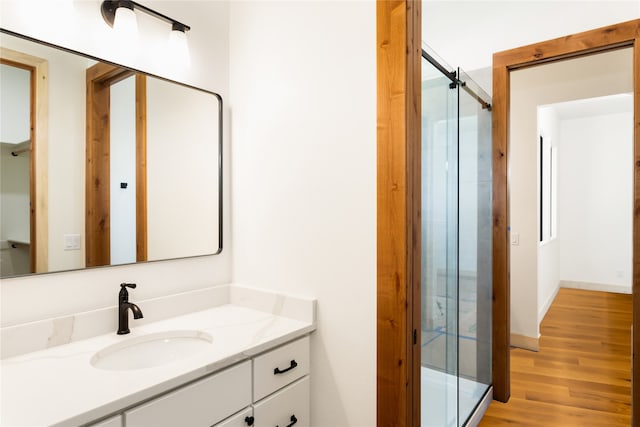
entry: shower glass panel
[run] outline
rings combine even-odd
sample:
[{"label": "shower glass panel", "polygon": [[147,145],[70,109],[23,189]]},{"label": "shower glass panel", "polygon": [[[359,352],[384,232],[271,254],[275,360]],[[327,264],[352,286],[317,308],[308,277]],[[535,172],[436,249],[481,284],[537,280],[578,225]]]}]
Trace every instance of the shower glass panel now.
[{"label": "shower glass panel", "polygon": [[458,310],[459,388],[458,415],[461,425],[468,419],[491,384],[491,322],[492,268],[491,171],[492,140],[491,135],[491,115],[488,95],[462,70],[458,68],[458,77],[465,85],[458,85],[459,97],[458,119],[459,183],[458,193],[459,201],[458,234],[459,265],[458,274]]},{"label": "shower glass panel", "polygon": [[422,277],[421,377],[422,426],[444,426],[457,425],[458,411],[457,403],[458,385],[458,294],[458,165],[457,118],[458,92],[450,79],[431,63],[423,59],[422,76],[422,253],[421,259]]},{"label": "shower glass panel", "polygon": [[461,70],[449,67],[426,47],[423,53],[422,80],[422,267],[421,348],[421,425],[425,427],[464,426],[489,389],[491,381],[491,127],[490,98]]}]

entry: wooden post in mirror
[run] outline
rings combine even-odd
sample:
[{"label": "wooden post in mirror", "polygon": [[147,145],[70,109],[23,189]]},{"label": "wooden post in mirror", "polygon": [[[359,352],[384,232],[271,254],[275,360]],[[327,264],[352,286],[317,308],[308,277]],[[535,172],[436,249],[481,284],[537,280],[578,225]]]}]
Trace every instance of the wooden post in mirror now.
[{"label": "wooden post in mirror", "polygon": [[99,63],[87,69],[87,94],[86,178],[85,195],[86,213],[85,223],[86,237],[86,267],[111,265],[111,222],[110,171],[112,162],[111,157],[111,89],[113,85],[127,78],[135,76],[135,121],[136,207],[135,211],[136,231],[136,250],[135,261],[147,261],[147,236],[146,187],[146,77],[127,69],[104,63]]}]

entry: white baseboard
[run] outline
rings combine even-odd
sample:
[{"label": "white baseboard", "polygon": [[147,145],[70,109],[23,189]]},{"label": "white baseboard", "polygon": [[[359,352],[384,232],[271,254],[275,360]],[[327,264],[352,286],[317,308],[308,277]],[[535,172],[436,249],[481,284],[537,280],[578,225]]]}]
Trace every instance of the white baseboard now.
[{"label": "white baseboard", "polygon": [[607,284],[572,281],[568,281],[562,280],[559,287],[566,288],[599,291],[616,293],[627,294],[632,294],[631,286],[619,285]]},{"label": "white baseboard", "polygon": [[510,333],[510,343],[511,347],[523,348],[524,349],[534,351],[536,352],[539,351],[539,338],[534,338],[518,334]]},{"label": "white baseboard", "polygon": [[551,305],[555,299],[558,293],[561,286],[559,282],[553,293],[550,297],[545,303],[544,305],[539,312],[538,318],[539,320],[539,324],[541,323],[549,309]]}]

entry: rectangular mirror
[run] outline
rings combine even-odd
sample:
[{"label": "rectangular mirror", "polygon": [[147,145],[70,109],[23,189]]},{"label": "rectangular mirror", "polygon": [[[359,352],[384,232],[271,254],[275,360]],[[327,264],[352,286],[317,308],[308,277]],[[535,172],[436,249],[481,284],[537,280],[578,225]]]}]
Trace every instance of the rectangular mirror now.
[{"label": "rectangular mirror", "polygon": [[0,276],[4,277],[215,254],[222,250],[222,99],[218,94],[164,79],[31,39],[0,29],[0,222]]}]

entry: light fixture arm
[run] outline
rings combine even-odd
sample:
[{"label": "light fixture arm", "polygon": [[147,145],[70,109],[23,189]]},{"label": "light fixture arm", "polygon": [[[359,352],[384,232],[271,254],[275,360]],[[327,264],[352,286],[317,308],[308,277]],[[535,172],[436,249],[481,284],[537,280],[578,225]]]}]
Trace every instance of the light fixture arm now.
[{"label": "light fixture arm", "polygon": [[190,26],[189,26],[140,4],[130,0],[104,0],[101,5],[101,12],[104,19],[109,26],[113,27],[116,10],[120,7],[127,8],[133,10],[139,10],[147,14],[155,17],[172,25],[172,30],[177,31],[185,32],[190,30]]}]

